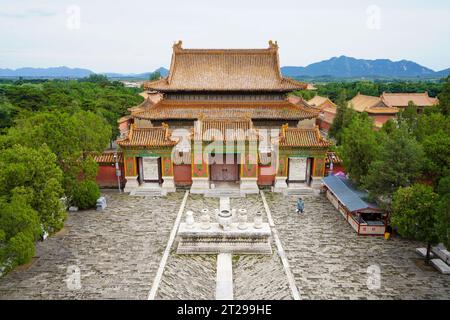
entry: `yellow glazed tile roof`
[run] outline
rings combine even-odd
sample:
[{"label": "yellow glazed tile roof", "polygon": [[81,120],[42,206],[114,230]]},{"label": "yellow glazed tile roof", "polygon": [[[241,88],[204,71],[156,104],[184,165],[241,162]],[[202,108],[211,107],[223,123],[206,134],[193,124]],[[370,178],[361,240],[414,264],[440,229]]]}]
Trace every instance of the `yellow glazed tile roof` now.
[{"label": "yellow glazed tile roof", "polygon": [[280,72],[280,68],[277,43],[270,41],[268,49],[183,49],[180,41],[174,45],[169,75],[165,78],[145,83],[144,88],[148,90],[154,90],[163,92],[180,91],[281,91],[285,92],[307,88],[307,84],[283,77]]}]

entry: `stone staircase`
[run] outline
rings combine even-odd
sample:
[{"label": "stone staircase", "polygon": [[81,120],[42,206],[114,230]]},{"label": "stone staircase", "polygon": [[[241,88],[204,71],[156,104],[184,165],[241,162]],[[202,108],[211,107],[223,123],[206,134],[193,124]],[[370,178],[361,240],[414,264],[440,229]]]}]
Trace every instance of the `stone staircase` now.
[{"label": "stone staircase", "polygon": [[138,188],[130,192],[130,195],[133,196],[145,197],[148,196],[161,196],[165,195],[162,190],[158,183],[157,185],[146,184],[146,185],[138,187]]},{"label": "stone staircase", "polygon": [[227,189],[222,188],[218,188],[216,189],[211,189],[207,190],[204,194],[205,197],[219,197],[219,198],[223,197],[234,198],[245,197],[245,194],[241,194],[240,189],[236,188],[225,188]]},{"label": "stone staircase", "polygon": [[303,183],[290,183],[287,190],[285,192],[286,195],[313,195],[315,194],[314,189]]}]

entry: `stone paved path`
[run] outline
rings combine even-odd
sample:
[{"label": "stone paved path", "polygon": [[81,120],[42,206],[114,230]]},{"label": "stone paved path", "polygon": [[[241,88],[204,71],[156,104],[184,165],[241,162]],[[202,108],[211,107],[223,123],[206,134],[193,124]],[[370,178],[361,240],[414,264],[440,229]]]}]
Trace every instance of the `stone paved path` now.
[{"label": "stone paved path", "polygon": [[[173,250],[170,255],[162,277],[161,283],[157,292],[156,298],[159,299],[184,300],[184,299],[195,300],[215,299],[216,279],[216,255],[180,255],[176,254],[176,250]],[[177,244],[173,245],[175,249]]]},{"label": "stone paved path", "polygon": [[288,300],[292,299],[290,288],[279,257],[276,251],[275,245],[272,245],[274,253],[270,256],[264,255],[247,255],[233,256],[233,271],[234,293],[234,298],[240,300]]},{"label": "stone paved path", "polygon": [[[327,200],[324,196],[312,196],[304,197],[306,214],[300,216],[294,213],[296,197],[284,197],[278,194],[265,193],[277,229],[301,294],[302,299],[450,299],[450,276],[442,275],[435,271],[424,271],[415,264],[418,257],[414,251],[416,247],[424,245],[417,242],[397,238],[387,241],[380,237],[369,237],[357,236],[351,227]],[[380,266],[381,273],[381,288],[377,290],[369,290],[367,286],[367,268],[372,265]]]},{"label": "stone paved path", "polygon": [[[16,270],[0,279],[0,299],[9,299],[146,299],[151,286],[184,193],[171,194],[166,197],[155,197],[141,198],[109,192],[106,195],[108,206],[104,211],[98,212],[93,210],[70,213],[64,229],[61,233],[37,244],[37,260],[26,270]],[[66,286],[67,270],[71,266],[79,267],[81,276],[81,290],[71,290]]]}]

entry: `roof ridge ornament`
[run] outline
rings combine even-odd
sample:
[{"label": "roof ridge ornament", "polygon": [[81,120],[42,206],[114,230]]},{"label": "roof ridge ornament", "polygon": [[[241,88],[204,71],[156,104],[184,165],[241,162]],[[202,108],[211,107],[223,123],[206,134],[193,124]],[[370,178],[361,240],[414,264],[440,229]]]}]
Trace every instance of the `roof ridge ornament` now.
[{"label": "roof ridge ornament", "polygon": [[181,51],[183,49],[182,46],[182,40],[177,40],[179,41],[174,42],[173,49],[175,51]]},{"label": "roof ridge ornament", "polygon": [[277,41],[275,41],[269,40],[269,48],[271,49],[278,50],[278,45]]}]

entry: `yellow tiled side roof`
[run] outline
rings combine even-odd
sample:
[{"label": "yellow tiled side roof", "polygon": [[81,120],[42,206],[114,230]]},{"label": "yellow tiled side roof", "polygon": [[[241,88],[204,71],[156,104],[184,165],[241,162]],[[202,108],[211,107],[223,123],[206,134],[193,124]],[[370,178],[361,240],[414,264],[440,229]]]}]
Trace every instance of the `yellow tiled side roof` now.
[{"label": "yellow tiled side roof", "polygon": [[[106,151],[101,154],[97,155],[94,156],[94,160],[98,163],[115,163],[114,154],[114,152],[110,151]],[[122,163],[123,163],[123,156],[122,152],[117,152],[117,162]]]},{"label": "yellow tiled side roof", "polygon": [[393,107],[407,107],[411,100],[416,106],[422,106],[420,107],[428,106],[432,106],[438,104],[438,99],[436,98],[429,97],[428,92],[422,93],[383,93],[381,97],[382,101],[387,105]]},{"label": "yellow tiled side roof", "polygon": [[280,147],[311,147],[326,148],[330,146],[330,143],[322,137],[319,130],[317,126],[313,128],[309,129],[299,128],[290,128],[286,125],[284,125],[281,130],[279,143]]},{"label": "yellow tiled side roof", "polygon": [[388,106],[384,103],[380,97],[378,97],[358,94],[348,102],[348,106],[352,108],[358,112],[379,113],[385,113],[394,114],[398,112],[398,109],[393,107]]},{"label": "yellow tiled side roof", "polygon": [[171,134],[167,125],[163,125],[162,127],[153,127],[137,128],[134,124],[130,126],[130,130],[127,137],[123,139],[117,140],[117,145],[124,147],[152,147],[173,146],[177,144],[177,141],[171,139],[170,136]]}]

